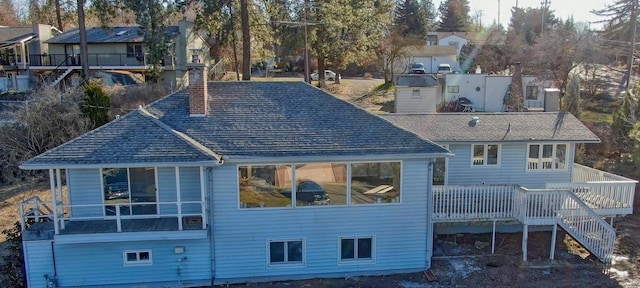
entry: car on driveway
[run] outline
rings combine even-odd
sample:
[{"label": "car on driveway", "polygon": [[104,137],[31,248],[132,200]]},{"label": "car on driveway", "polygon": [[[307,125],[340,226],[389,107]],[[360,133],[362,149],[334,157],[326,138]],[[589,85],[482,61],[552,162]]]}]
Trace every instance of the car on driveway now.
[{"label": "car on driveway", "polygon": [[[333,81],[336,79],[337,75],[336,73],[330,70],[325,70],[325,75],[324,79],[329,81]],[[319,79],[319,74],[316,72],[315,72],[311,74],[311,80],[316,81],[320,80]]]},{"label": "car on driveway", "polygon": [[413,65],[412,63],[409,73],[412,74],[426,74],[426,70],[423,63],[414,63]]}]

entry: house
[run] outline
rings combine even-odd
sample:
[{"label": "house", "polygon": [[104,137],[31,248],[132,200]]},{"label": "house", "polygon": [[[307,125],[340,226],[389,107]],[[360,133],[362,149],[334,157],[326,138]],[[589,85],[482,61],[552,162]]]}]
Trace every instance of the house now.
[{"label": "house", "polygon": [[427,35],[427,46],[451,46],[455,47],[458,56],[460,55],[463,45],[472,44],[480,45],[497,43],[503,41],[504,35],[498,30],[488,30],[490,31],[476,32],[463,31],[445,32],[429,32]]},{"label": "house", "polygon": [[[504,106],[505,98],[509,98],[510,88],[513,80],[513,76],[507,76],[480,74],[446,74],[444,83],[442,103],[450,103],[464,97],[470,100],[474,111],[491,112],[504,112],[506,107]],[[559,107],[559,90],[546,88],[551,84],[547,81],[541,80],[538,77],[529,75],[522,75],[521,80],[522,90],[524,94],[523,105],[525,108],[533,111],[545,111],[549,112],[558,111]]]},{"label": "house", "polygon": [[[142,73],[151,67],[147,58],[148,50],[143,44],[144,32],[140,26],[118,26],[116,27],[90,27],[86,29],[88,48],[88,54],[89,70],[94,71],[107,71],[112,70]],[[56,85],[61,81],[70,78],[73,85],[79,78],[81,68],[80,57],[80,40],[79,29],[75,28],[64,32],[46,41],[48,52],[30,54],[31,62],[29,68],[45,82]],[[191,22],[182,19],[177,26],[168,26],[166,32],[171,40],[167,44],[168,52],[161,64],[163,71],[159,77],[161,82],[174,88],[185,86],[186,76],[186,65],[191,59],[192,55],[196,54],[204,62],[209,61],[205,58],[209,53],[204,41],[196,32]]]},{"label": "house", "polygon": [[437,111],[437,106],[441,103],[440,84],[437,78],[432,75],[418,74],[404,74],[396,76],[395,83],[394,113],[428,113]]},{"label": "house", "polygon": [[459,71],[460,66],[457,60],[457,53],[454,47],[450,46],[433,46],[421,45],[419,46],[410,46],[403,49],[404,59],[396,64],[395,71],[400,71],[404,73],[408,73],[410,65],[413,63],[421,63],[425,66],[426,73],[437,73],[438,66],[441,64],[448,64],[452,66],[453,71]]},{"label": "house", "polygon": [[[430,186],[430,164],[433,159],[450,156],[448,150],[303,82],[202,82],[207,68],[195,63],[189,73],[189,86],[23,163],[21,168],[49,170],[53,202],[45,203],[33,197],[21,205],[25,259],[29,287],[45,287],[48,280],[60,287],[186,287],[224,283],[381,274],[424,270],[431,265],[432,230],[429,210]],[[61,189],[66,182],[68,195]]]},{"label": "house", "polygon": [[0,93],[11,90],[18,91],[24,91],[30,89],[30,78],[28,69],[30,60],[29,53],[42,53],[47,50],[43,46],[42,42],[50,38],[61,31],[49,25],[39,24],[35,24],[31,26],[22,26],[12,27],[0,26]]},{"label": "house", "polygon": [[[519,225],[523,232],[523,261],[527,258],[526,248],[528,228],[532,225],[550,226],[554,233],[559,225],[605,263],[611,260],[616,231],[601,218],[627,215],[632,213],[636,181],[574,163],[576,145],[582,143],[596,143],[601,141],[574,116],[565,112],[519,112],[515,113],[443,113],[421,114],[385,114],[383,118],[426,139],[431,140],[450,150],[456,157],[438,159],[433,168],[433,218],[436,233],[485,232],[496,231],[496,227]],[[549,257],[553,260],[553,248]]]}]

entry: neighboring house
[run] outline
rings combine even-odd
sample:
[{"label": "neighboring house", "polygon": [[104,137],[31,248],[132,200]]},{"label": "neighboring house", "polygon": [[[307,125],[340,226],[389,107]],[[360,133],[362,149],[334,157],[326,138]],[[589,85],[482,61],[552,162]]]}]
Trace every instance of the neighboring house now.
[{"label": "neighboring house", "polygon": [[469,44],[483,45],[490,43],[500,43],[504,37],[500,31],[494,30],[495,31],[477,32],[429,32],[427,35],[427,45],[432,46],[452,46],[456,48],[456,55],[460,55],[463,46]]},{"label": "neighboring house", "polygon": [[437,159],[433,169],[433,219],[436,224],[436,233],[480,232],[492,226],[477,223],[493,223],[493,231],[504,225],[518,223],[523,229],[523,259],[526,259],[526,248],[528,225],[551,226],[554,232],[558,225],[604,262],[611,261],[616,231],[601,218],[627,215],[632,213],[636,181],[573,163],[577,143],[598,143],[599,139],[574,116],[564,112],[523,112],[518,113],[467,113],[403,114],[386,114],[383,118],[426,139],[431,140],[449,149],[456,157]]},{"label": "neighboring house", "polygon": [[436,73],[439,65],[442,64],[450,64],[454,72],[455,71],[459,71],[460,66],[457,61],[457,53],[453,46],[430,46],[425,45],[421,46],[410,46],[403,49],[404,59],[401,59],[396,65],[395,71],[400,71],[407,74],[412,63],[421,63],[425,66],[426,73]]},{"label": "neighboring house", "polygon": [[35,24],[31,26],[11,27],[0,26],[0,92],[4,92],[9,90],[24,91],[30,89],[29,73],[30,53],[43,53],[47,49],[43,46],[42,42],[50,38],[60,31],[49,25]]},{"label": "neighboring house", "polygon": [[440,86],[438,79],[432,75],[416,74],[411,75],[400,75],[396,77],[395,86],[394,113],[435,113],[437,110],[437,106],[441,103]]},{"label": "neighboring house", "polygon": [[[195,65],[189,72],[190,84],[187,89],[173,93],[24,163],[21,168],[49,170],[54,201],[46,204],[33,197],[21,205],[25,262],[29,287],[45,287],[48,280],[59,287],[181,287],[241,282],[382,274],[424,270],[431,266],[432,244],[430,163],[437,158],[450,156],[450,151],[303,82],[202,82],[204,65]],[[61,189],[66,182],[68,196]]]},{"label": "neighboring house", "polygon": [[[447,74],[445,77],[442,102],[446,104],[463,97],[471,100],[474,111],[493,112],[505,112],[504,100],[510,90],[512,80],[512,76],[498,76],[483,74]],[[559,107],[559,94],[557,89],[548,89],[548,83],[540,80],[535,76],[522,76],[523,97],[524,107],[530,110],[551,112],[558,111]]]},{"label": "neighboring house", "polygon": [[[147,57],[147,49],[143,46],[144,33],[140,26],[119,26],[117,27],[93,27],[87,28],[88,55],[89,69],[93,71],[118,70],[138,73],[142,73],[151,67]],[[73,75],[78,78],[82,69],[80,61],[80,42],[79,29],[75,28],[64,32],[44,42],[48,45],[48,53],[35,53],[28,55],[31,59],[30,69],[46,82],[55,85]],[[192,55],[197,54],[202,62],[206,62],[209,54],[204,41],[197,33],[193,27],[193,23],[183,20],[176,26],[168,26],[166,32],[171,40],[166,44],[170,50],[161,63],[163,72],[160,76],[160,81],[168,86],[175,88],[185,86],[186,64],[192,61]]]}]

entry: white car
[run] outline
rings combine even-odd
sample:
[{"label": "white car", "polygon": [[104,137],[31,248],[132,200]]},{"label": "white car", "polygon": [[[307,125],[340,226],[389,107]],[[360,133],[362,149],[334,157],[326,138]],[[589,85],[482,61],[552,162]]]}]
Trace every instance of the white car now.
[{"label": "white car", "polygon": [[[336,73],[330,70],[325,70],[325,80],[332,81],[333,81],[336,79],[337,75]],[[316,72],[315,72],[310,75],[312,81],[318,81],[319,79],[319,74]]]}]

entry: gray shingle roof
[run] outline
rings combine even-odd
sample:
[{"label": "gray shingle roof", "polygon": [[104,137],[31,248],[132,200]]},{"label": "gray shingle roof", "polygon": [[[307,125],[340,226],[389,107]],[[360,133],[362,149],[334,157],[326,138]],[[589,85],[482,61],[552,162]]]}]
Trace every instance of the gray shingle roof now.
[{"label": "gray shingle roof", "polygon": [[438,80],[432,75],[422,75],[415,74],[411,75],[401,75],[397,76],[395,86],[421,87],[425,87],[438,86],[439,84]]},{"label": "gray shingle roof", "polygon": [[37,168],[41,166],[48,167],[53,164],[61,166],[78,165],[84,165],[130,163],[154,163],[181,162],[214,161],[214,157],[204,153],[187,142],[158,125],[151,119],[138,111],[133,111],[107,124],[25,162],[21,166],[25,168]]},{"label": "gray shingle roof", "polygon": [[35,36],[33,32],[33,27],[0,27],[0,43],[10,43],[27,38]]},{"label": "gray shingle roof", "polygon": [[145,110],[155,115],[162,125],[147,117],[140,111],[132,112],[76,139],[26,162],[22,168],[36,168],[48,165],[98,165],[121,163],[215,161],[215,157],[204,153],[184,139],[169,131],[166,126],[184,134],[214,152],[225,156],[266,157],[348,156],[406,154],[449,153],[446,149],[419,137],[332,95],[303,82],[209,82],[210,114],[205,117],[189,117],[187,90],[176,92],[147,106]]},{"label": "gray shingle roof", "polygon": [[[86,32],[88,43],[141,43],[144,37],[144,33],[140,26],[117,26],[115,27],[95,27],[87,28]],[[79,28],[68,30],[44,42],[54,44],[76,44],[80,42]],[[178,26],[169,26],[167,28],[167,32],[170,36],[178,32]]]},{"label": "gray shingle roof", "polygon": [[[439,143],[484,141],[485,142],[509,142],[520,141],[524,142],[541,141],[563,141],[591,143],[600,141],[598,137],[570,113],[558,112],[539,112],[519,113],[448,113],[426,114],[392,114],[382,115],[383,118],[423,137]],[[478,117],[479,122],[472,128],[472,116]]]}]

